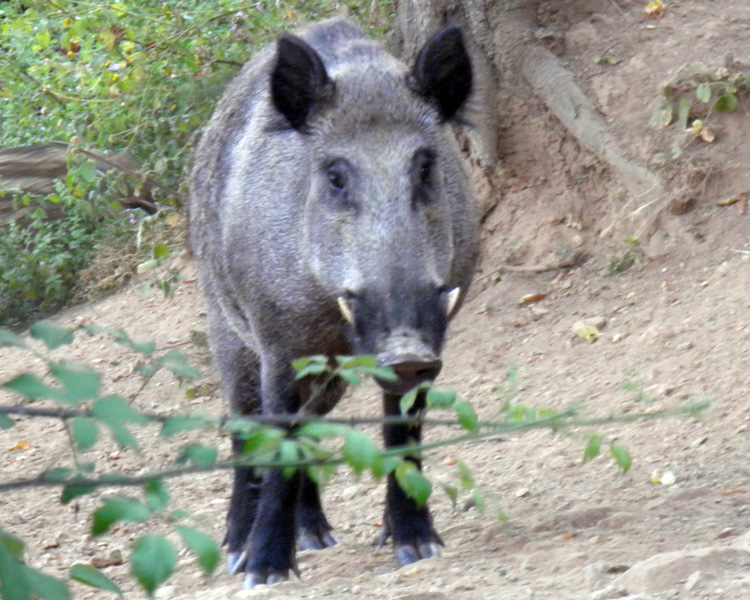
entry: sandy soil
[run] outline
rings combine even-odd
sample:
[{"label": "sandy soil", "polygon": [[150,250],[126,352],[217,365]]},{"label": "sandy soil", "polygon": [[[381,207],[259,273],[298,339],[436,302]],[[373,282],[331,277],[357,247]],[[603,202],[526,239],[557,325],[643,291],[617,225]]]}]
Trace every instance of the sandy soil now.
[{"label": "sandy soil", "polygon": [[[735,599],[748,597],[750,586],[749,388],[750,318],[750,245],[745,202],[719,207],[718,201],[750,189],[747,97],[733,115],[709,115],[707,122],[718,132],[713,144],[693,140],[664,172],[693,199],[680,211],[660,199],[625,199],[603,165],[582,149],[522,90],[503,88],[500,111],[502,163],[492,175],[497,206],[483,223],[484,257],[471,297],[452,327],[440,384],[454,389],[473,404],[483,419],[496,418],[506,401],[559,410],[577,403],[586,417],[650,414],[708,398],[711,406],[700,418],[676,417],[553,432],[538,430],[434,452],[425,467],[434,482],[456,483],[454,460],[470,466],[489,506],[483,514],[463,497],[456,508],[438,488],[431,500],[436,525],[447,545],[442,556],[398,570],[390,550],[374,548],[382,520],[384,485],[340,471],[325,490],[324,502],[341,544],[334,549],[299,554],[302,580],[241,592],[241,579],[220,573],[206,580],[186,551],[177,573],[156,596],[163,599],[285,598],[482,599]],[[746,41],[750,28],[750,9],[742,2],[671,1],[661,19],[646,19],[642,2],[588,2],[589,13],[547,16],[562,26],[565,59],[637,158],[646,164],[680,137],[674,126],[655,132],[647,124],[661,85],[688,62],[750,70]],[[16,491],[5,496],[2,526],[27,541],[29,563],[59,577],[76,561],[97,564],[133,598],[145,597],[128,574],[127,558],[133,540],[145,531],[170,532],[175,524],[163,516],[146,525],[125,523],[101,539],[89,537],[90,514],[101,498],[95,495],[61,508],[56,489]],[[201,364],[206,350],[193,342],[206,327],[200,295],[188,259],[176,259],[187,278],[172,301],[138,291],[142,280],[98,303],[71,308],[56,319],[65,325],[86,322],[125,329],[135,338],[180,348]],[[66,438],[58,422],[20,419],[14,429],[0,432],[3,480],[30,476],[69,460]],[[220,472],[168,481],[173,507],[189,511],[196,526],[221,541],[231,474]],[[136,474],[171,465],[191,433],[166,442],[149,429],[138,432],[142,453],[119,449],[106,437],[84,457],[97,463],[98,473],[113,470]],[[190,401],[170,377],[158,375],[136,398],[138,408],[170,414],[192,409],[220,416],[224,410],[215,375],[205,363],[202,384],[210,393]],[[105,339],[82,337],[65,357],[88,362],[103,372],[107,390],[128,396],[138,390],[134,357]],[[606,453],[587,464],[581,460],[588,435],[595,432],[631,451],[633,467],[623,475]],[[622,274],[606,277],[601,272],[631,233],[639,235],[640,262]],[[349,394],[334,415],[379,415],[380,400],[373,386]],[[496,272],[499,264],[547,264],[576,252],[588,258],[578,267],[537,274]],[[37,364],[23,354],[1,350],[0,376],[4,380]],[[572,333],[575,322],[598,318],[602,334],[589,344]],[[75,599],[103,598],[109,595],[72,583]],[[229,440],[202,433],[201,442],[218,444],[223,457],[229,457]],[[594,55],[615,57],[618,64],[596,64]],[[537,302],[518,305],[530,293],[547,295]],[[517,385],[507,383],[510,369],[515,369]],[[427,430],[428,441],[444,432]]]}]

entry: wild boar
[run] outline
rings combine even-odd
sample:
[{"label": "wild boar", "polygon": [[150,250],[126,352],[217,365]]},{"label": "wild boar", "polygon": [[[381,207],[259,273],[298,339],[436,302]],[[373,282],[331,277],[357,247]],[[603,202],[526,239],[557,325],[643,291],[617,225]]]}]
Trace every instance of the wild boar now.
[{"label": "wild boar", "polygon": [[[398,374],[395,382],[382,381],[385,415],[399,415],[399,400],[406,391],[437,376],[447,324],[461,305],[471,281],[477,254],[478,223],[473,194],[451,127],[463,124],[461,116],[472,91],[472,65],[461,30],[449,25],[426,43],[409,69],[352,23],[336,18],[286,35],[252,59],[228,87],[194,152],[190,177],[190,231],[207,308],[213,355],[233,415],[322,413],[337,403],[346,386],[340,380],[309,404],[312,380],[296,381],[291,362],[301,356],[371,354]],[[300,470],[289,479],[276,469],[258,477],[250,468],[237,468],[228,516],[229,570],[245,572],[245,588],[287,580],[290,570],[297,572],[294,548],[323,548],[336,544],[313,481]],[[389,476],[383,534],[392,537],[397,561],[402,565],[437,555],[441,542],[426,506],[418,507]],[[421,440],[420,427],[386,423],[383,434],[387,448]],[[425,407],[422,393],[411,410],[413,414]],[[239,435],[233,440],[235,452],[241,453],[244,441]]]}]

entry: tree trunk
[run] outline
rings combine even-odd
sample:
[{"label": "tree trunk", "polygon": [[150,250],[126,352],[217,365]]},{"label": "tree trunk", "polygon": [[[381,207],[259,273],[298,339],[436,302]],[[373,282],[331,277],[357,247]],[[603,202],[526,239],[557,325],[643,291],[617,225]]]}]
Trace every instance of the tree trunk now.
[{"label": "tree trunk", "polygon": [[578,86],[573,75],[552,52],[543,46],[537,38],[537,20],[538,0],[400,0],[398,4],[396,40],[404,56],[414,56],[429,35],[447,22],[458,22],[471,37],[471,49],[477,68],[477,106],[468,119],[474,122],[476,135],[470,138],[472,151],[482,163],[494,156],[497,130],[494,120],[494,94],[499,74],[504,81],[516,85],[520,81],[529,86],[563,124],[580,145],[592,151],[611,168],[621,184],[633,198],[644,201],[665,196],[665,190],[660,178],[646,167],[630,160],[591,101]]}]

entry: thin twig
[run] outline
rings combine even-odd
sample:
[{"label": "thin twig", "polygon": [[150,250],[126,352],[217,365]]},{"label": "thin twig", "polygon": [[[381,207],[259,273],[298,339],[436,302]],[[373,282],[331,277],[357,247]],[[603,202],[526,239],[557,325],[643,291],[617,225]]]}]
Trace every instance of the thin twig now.
[{"label": "thin twig", "polygon": [[[538,419],[513,423],[499,423],[493,428],[486,431],[467,432],[457,436],[427,444],[390,448],[380,453],[381,457],[398,456],[416,456],[424,452],[447,446],[465,443],[477,443],[499,435],[531,429],[546,428],[558,429],[563,426],[590,427],[635,422],[677,415],[695,414],[707,408],[708,402],[697,402],[688,407],[642,414],[622,415],[588,419],[574,419],[579,411],[573,408],[556,415]],[[219,462],[208,466],[187,466],[135,476],[116,475],[108,474],[102,479],[83,477],[79,476],[73,479],[62,479],[44,474],[38,477],[16,480],[0,484],[0,492],[31,487],[62,487],[72,485],[86,487],[108,487],[139,486],[156,479],[163,479],[203,472],[241,467],[251,467],[261,469],[269,469],[289,467],[298,468],[306,468],[330,465],[340,465],[346,462],[343,458],[332,455],[323,459],[308,459],[291,462],[242,460],[242,456],[236,460]]]}]

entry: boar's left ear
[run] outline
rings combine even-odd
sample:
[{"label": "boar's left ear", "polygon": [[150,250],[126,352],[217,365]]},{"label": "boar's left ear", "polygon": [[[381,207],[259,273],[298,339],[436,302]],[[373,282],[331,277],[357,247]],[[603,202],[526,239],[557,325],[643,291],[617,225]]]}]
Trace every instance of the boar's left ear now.
[{"label": "boar's left ear", "polygon": [[443,122],[452,118],[463,105],[471,93],[472,85],[472,71],[470,58],[466,50],[461,30],[455,26],[447,26],[428,41],[419,53],[414,67],[408,79],[409,88],[436,104]]},{"label": "boar's left ear", "polygon": [[319,55],[312,47],[299,37],[284,33],[278,38],[276,58],[271,77],[271,96],[274,106],[287,120],[292,127],[299,131],[303,130],[311,113],[316,106],[326,101],[332,93],[334,86]]}]

